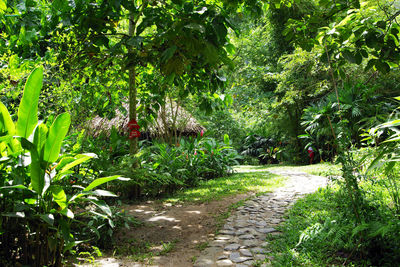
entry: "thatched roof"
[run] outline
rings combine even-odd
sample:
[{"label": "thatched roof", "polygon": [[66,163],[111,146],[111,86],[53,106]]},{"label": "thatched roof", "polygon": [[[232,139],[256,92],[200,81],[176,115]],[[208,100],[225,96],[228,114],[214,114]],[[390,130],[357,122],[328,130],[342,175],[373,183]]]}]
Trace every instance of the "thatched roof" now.
[{"label": "thatched roof", "polygon": [[[147,127],[141,127],[140,132],[145,133],[151,137],[161,137],[168,131],[173,131],[174,120],[176,130],[180,136],[187,136],[196,135],[206,128],[202,127],[192,115],[182,107],[177,105],[175,101],[172,102],[166,103],[164,108],[162,107],[159,109],[157,118],[150,122]],[[127,135],[129,130],[127,126],[129,121],[128,115],[124,115],[118,108],[116,111],[116,116],[112,119],[102,118],[99,116],[94,117],[85,127],[90,134],[96,137],[103,133],[108,136],[113,126],[117,129],[120,134]],[[129,109],[128,103],[123,103],[123,107],[127,110]]]}]

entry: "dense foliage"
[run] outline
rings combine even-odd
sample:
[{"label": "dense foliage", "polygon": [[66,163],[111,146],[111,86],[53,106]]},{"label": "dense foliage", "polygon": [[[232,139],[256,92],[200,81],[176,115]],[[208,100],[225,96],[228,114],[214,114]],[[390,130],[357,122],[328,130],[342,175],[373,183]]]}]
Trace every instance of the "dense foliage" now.
[{"label": "dense foliage", "polygon": [[[380,265],[398,261],[398,247],[388,245],[399,241],[399,160],[400,24],[400,4],[398,0],[365,1],[353,0],[271,0],[260,1],[112,0],[40,1],[0,0],[0,220],[0,264],[60,265],[66,253],[83,240],[104,247],[113,236],[113,227],[132,222],[123,213],[113,212],[105,200],[107,196],[120,196],[135,200],[166,195],[232,173],[232,166],[241,163],[267,164],[274,163],[308,163],[307,147],[315,149],[315,161],[337,161],[343,169],[341,175],[334,178],[338,190],[316,194],[327,209],[341,211],[326,218],[313,218],[311,224],[299,223],[299,231],[286,241],[297,244],[296,249],[307,252],[334,238],[335,242],[322,251],[349,261]],[[194,130],[187,136],[179,136],[177,121],[179,106],[191,113],[181,121],[197,120],[207,131]],[[131,123],[137,119],[142,138],[130,137],[117,121],[118,116]],[[97,115],[110,119],[113,128],[94,133],[92,120]],[[293,263],[306,264],[313,263],[312,258],[301,258]],[[374,250],[385,256],[385,261],[378,261]],[[159,124],[158,133],[150,134],[155,124]],[[131,178],[125,182],[120,176]]]},{"label": "dense foliage", "polygon": [[6,107],[0,102],[1,118],[1,172],[2,176],[0,189],[2,213],[1,226],[1,263],[5,265],[13,265],[17,262],[39,266],[48,264],[61,266],[63,253],[69,250],[79,242],[74,236],[71,225],[81,223],[79,219],[75,219],[75,214],[82,212],[77,207],[84,208],[83,202],[89,202],[95,205],[105,217],[112,216],[109,206],[99,197],[116,195],[105,190],[92,190],[102,184],[119,178],[119,176],[104,177],[95,179],[91,177],[86,181],[88,185],[84,187],[76,185],[71,187],[76,172],[72,169],[92,157],[84,154],[60,154],[61,146],[70,124],[69,114],[65,113],[59,115],[49,127],[44,123],[39,123],[37,114],[39,94],[42,87],[43,70],[40,68],[33,71],[27,80],[24,91],[18,111],[18,118],[15,125]]}]

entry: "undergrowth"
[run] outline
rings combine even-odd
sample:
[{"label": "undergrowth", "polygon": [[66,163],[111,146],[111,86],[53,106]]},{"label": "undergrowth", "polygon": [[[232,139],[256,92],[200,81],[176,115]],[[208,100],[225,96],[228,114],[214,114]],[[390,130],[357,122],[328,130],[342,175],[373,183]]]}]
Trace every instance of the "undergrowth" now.
[{"label": "undergrowth", "polygon": [[400,226],[398,218],[391,212],[389,206],[376,206],[376,200],[384,189],[371,184],[366,183],[362,186],[366,190],[372,190],[371,185],[377,194],[367,194],[366,199],[370,212],[373,216],[358,226],[346,210],[343,191],[337,189],[327,188],[311,194],[296,202],[288,213],[286,222],[279,228],[283,235],[268,237],[269,247],[274,256],[273,266],[326,266],[330,265],[363,266],[395,266],[400,260],[399,234]]}]

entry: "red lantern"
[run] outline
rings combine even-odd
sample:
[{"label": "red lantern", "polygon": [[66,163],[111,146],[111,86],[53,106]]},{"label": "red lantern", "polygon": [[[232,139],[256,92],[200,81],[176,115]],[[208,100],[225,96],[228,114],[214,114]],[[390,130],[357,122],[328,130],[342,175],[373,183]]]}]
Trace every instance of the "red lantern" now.
[{"label": "red lantern", "polygon": [[127,128],[128,128],[130,132],[129,133],[129,139],[137,138],[140,137],[140,133],[139,131],[140,127],[137,122],[136,120],[132,120],[128,122]]},{"label": "red lantern", "polygon": [[140,128],[140,127],[137,122],[136,120],[133,120],[129,121],[129,122],[127,126],[129,130],[139,130]]},{"label": "red lantern", "polygon": [[129,135],[129,139],[137,138],[140,137],[140,132],[137,130],[132,130]]}]

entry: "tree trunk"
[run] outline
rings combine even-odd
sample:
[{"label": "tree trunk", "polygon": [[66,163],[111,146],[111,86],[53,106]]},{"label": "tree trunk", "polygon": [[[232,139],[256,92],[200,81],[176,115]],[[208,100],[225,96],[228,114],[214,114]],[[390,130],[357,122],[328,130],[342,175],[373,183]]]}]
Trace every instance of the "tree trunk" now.
[{"label": "tree trunk", "polygon": [[[136,75],[136,66],[134,65],[129,68],[129,121],[133,120],[137,120],[137,114],[136,110],[137,100]],[[138,153],[138,138],[133,138],[131,139],[130,140],[130,147],[129,151],[132,156]],[[135,32],[135,25],[136,27],[135,20],[133,14],[130,15],[129,24],[129,36],[134,36]],[[129,50],[129,54],[132,55],[133,50],[130,46]],[[137,163],[136,160],[133,167],[137,167]]]}]

